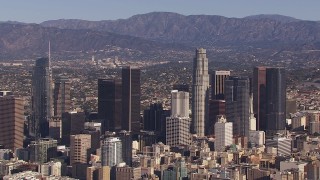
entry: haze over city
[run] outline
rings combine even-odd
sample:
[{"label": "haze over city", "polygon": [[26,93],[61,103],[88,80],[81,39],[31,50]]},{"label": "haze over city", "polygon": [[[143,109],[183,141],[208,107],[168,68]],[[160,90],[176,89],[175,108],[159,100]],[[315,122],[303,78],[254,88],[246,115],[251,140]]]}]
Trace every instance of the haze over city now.
[{"label": "haze over city", "polygon": [[276,0],[263,1],[251,0],[157,0],[91,0],[44,1],[37,0],[24,1],[12,0],[0,4],[0,179],[9,180],[31,179],[40,180],[242,180],[320,180],[320,16],[319,11],[320,1]]}]

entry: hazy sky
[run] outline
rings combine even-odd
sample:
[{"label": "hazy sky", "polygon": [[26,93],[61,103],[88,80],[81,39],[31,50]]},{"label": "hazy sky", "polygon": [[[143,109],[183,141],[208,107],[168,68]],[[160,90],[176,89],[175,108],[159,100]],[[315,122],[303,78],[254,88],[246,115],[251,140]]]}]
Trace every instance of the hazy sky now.
[{"label": "hazy sky", "polygon": [[110,20],[129,17],[136,14],[141,14],[156,11],[176,12],[186,15],[202,14],[213,15],[220,15],[228,17],[242,17],[250,15],[263,14],[278,14],[290,16],[300,19],[311,20],[320,20],[320,0],[0,0],[0,21],[10,21],[33,22],[38,23],[46,20],[61,19],[75,19],[98,20]]}]

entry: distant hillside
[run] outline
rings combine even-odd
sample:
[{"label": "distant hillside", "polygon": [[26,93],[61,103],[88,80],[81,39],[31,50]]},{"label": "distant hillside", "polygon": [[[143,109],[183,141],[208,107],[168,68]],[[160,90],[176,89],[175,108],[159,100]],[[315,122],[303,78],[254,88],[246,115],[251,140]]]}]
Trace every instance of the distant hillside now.
[{"label": "distant hillside", "polygon": [[48,48],[48,42],[51,41],[51,47],[54,54],[61,57],[65,56],[76,57],[84,56],[89,52],[96,52],[93,54],[112,55],[118,55],[126,52],[130,55],[135,56],[144,56],[159,55],[160,51],[175,50],[175,49],[184,50],[184,46],[163,43],[147,40],[141,38],[124,35],[120,35],[112,33],[95,31],[82,29],[76,30],[67,29],[49,28],[34,24],[26,24],[28,25],[13,23],[0,23],[0,58],[8,58],[37,57],[46,55]]},{"label": "distant hillside", "polygon": [[242,18],[228,18],[220,16],[208,15],[196,15],[186,16],[174,13],[158,12],[132,16],[127,19],[123,19],[112,21],[107,20],[101,21],[65,20],[60,20],[48,21],[41,23],[42,26],[49,27],[55,27],[65,29],[87,29],[112,32],[114,33],[139,37],[165,42],[170,42],[190,44],[197,46],[214,46],[234,44],[236,45],[247,44],[270,44],[270,48],[275,44],[288,44],[292,43],[297,44],[312,43],[316,43],[320,41],[320,22],[298,20],[289,17],[277,15],[261,15]]}]

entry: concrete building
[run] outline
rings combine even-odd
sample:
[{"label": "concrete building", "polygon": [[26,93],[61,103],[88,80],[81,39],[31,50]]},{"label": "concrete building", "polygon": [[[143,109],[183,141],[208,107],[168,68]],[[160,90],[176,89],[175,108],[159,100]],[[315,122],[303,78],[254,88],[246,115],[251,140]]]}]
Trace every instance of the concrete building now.
[{"label": "concrete building", "polygon": [[48,123],[50,119],[53,114],[52,91],[52,74],[50,64],[50,58],[41,58],[36,60],[33,72],[32,79],[32,114],[28,124],[29,126],[29,135],[32,137],[45,137],[49,135],[49,128]]},{"label": "concrete building", "polygon": [[30,152],[30,160],[31,162],[42,163],[48,162],[51,158],[56,157],[57,149],[57,140],[50,138],[41,138],[36,141],[31,141],[30,146],[29,144]]},{"label": "concrete building", "polygon": [[53,102],[54,112],[54,116],[58,117],[62,117],[62,113],[70,111],[71,105],[70,89],[71,87],[70,83],[67,77],[60,76],[55,80],[53,94]]},{"label": "concrete building", "polygon": [[215,144],[214,142],[215,151],[224,151],[226,146],[231,146],[229,145],[233,144],[233,137],[232,139],[233,131],[232,122],[227,122],[225,116],[218,116],[217,119],[217,121],[215,125]]},{"label": "concrete building", "polygon": [[265,132],[263,131],[250,131],[249,134],[249,141],[253,147],[260,147],[264,145],[265,143]]},{"label": "concrete building", "polygon": [[24,100],[11,95],[10,96],[11,92],[0,91],[0,125],[1,123],[0,132],[0,144],[4,146],[6,149],[10,149],[14,152],[17,148],[21,148],[23,147],[24,131]]},{"label": "concrete building", "polygon": [[61,162],[54,162],[53,161],[39,165],[40,167],[40,173],[44,176],[61,176],[61,166],[62,166]]},{"label": "concrete building", "polygon": [[166,118],[166,144],[172,146],[184,145],[188,145],[190,144],[191,136],[190,132],[191,120],[189,117],[189,94],[190,93],[181,91],[180,91],[175,90],[171,91],[171,116]]},{"label": "concrete building", "polygon": [[167,117],[166,122],[166,144],[172,146],[172,147],[180,145],[189,145],[191,141],[190,127],[191,123],[191,119],[188,117]]},{"label": "concrete building", "polygon": [[172,90],[171,93],[171,116],[176,117],[189,117],[189,93],[187,92],[175,90]]},{"label": "concrete building", "polygon": [[78,134],[76,135],[71,135],[70,138],[70,163],[71,165],[75,163],[87,163],[88,161],[88,154],[89,150],[91,147],[91,135],[87,134]]},{"label": "concrete building", "polygon": [[224,100],[225,98],[225,94],[224,90],[225,84],[224,85],[226,78],[227,80],[230,75],[230,71],[213,71],[213,73],[211,75],[211,99],[214,100],[214,99],[219,100]]},{"label": "concrete building", "polygon": [[276,136],[272,139],[267,139],[266,142],[266,147],[275,147],[277,150],[277,155],[282,156],[289,156],[291,155],[292,143],[292,139],[287,137]]},{"label": "concrete building", "polygon": [[208,112],[209,92],[209,85],[208,64],[208,60],[206,56],[206,50],[202,48],[196,50],[196,57],[194,58],[193,67],[193,75],[192,98],[192,115],[193,133],[197,134],[200,138],[201,137],[205,136],[205,122],[207,122],[209,111]]},{"label": "concrete building", "polygon": [[109,137],[104,140],[101,149],[101,162],[102,166],[107,166],[111,167],[123,162],[122,147],[122,143],[119,137]]},{"label": "concrete building", "polygon": [[141,176],[141,168],[139,167],[136,168],[122,165],[120,163],[120,165],[116,167],[116,179],[119,180],[124,180],[135,179],[139,179]]}]

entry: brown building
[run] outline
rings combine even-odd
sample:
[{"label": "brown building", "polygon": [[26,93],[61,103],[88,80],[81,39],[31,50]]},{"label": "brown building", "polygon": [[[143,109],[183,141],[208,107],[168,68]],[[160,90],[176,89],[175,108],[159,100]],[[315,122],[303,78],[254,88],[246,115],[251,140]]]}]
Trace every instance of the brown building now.
[{"label": "brown building", "polygon": [[139,179],[141,176],[141,168],[137,168],[126,166],[122,166],[124,167],[116,167],[116,179],[119,180],[124,180],[135,179]]},{"label": "brown building", "polygon": [[91,147],[91,135],[87,134],[78,134],[76,135],[71,135],[70,138],[70,163],[71,165],[75,163],[87,163],[88,159],[88,152],[90,151]]},{"label": "brown building", "polygon": [[70,84],[69,80],[65,77],[60,77],[56,79],[54,87],[53,101],[54,109],[54,116],[62,117],[62,113],[70,111],[71,105],[70,88]]},{"label": "brown building", "polygon": [[253,70],[253,78],[252,82],[253,94],[253,110],[256,118],[257,126],[257,130],[266,130],[266,69],[268,68],[264,67],[255,67]]},{"label": "brown building", "polygon": [[230,75],[230,71],[214,71],[211,75],[211,99],[214,99],[221,100],[225,99],[225,94],[224,90],[225,84],[224,86],[225,81]]},{"label": "brown building", "polygon": [[22,148],[23,146],[24,132],[24,100],[13,96],[10,92],[1,91],[0,94],[0,125],[1,123],[0,130],[0,144],[5,146],[5,148],[10,149],[14,151],[18,148]]},{"label": "brown building", "polygon": [[265,179],[266,180],[270,179],[270,171],[268,171],[257,169],[248,169],[248,175],[247,179],[250,180],[263,179],[263,180]]},{"label": "brown building", "polygon": [[225,115],[225,100],[210,100],[209,103],[209,122],[207,122],[206,135],[213,135],[214,133],[214,126],[216,122],[217,116],[218,115]]}]

